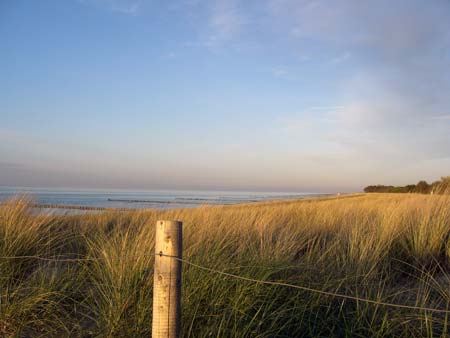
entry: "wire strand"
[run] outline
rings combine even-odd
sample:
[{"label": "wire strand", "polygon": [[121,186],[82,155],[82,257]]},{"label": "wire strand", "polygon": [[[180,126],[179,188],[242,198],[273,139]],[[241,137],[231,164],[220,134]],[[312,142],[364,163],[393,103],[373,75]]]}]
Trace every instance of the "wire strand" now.
[{"label": "wire strand", "polygon": [[[381,306],[419,311],[427,311],[437,313],[450,314],[450,310],[423,307],[419,306],[407,305],[393,303],[364,298],[311,288],[304,286],[291,284],[283,282],[262,280],[246,277],[223,271],[218,270],[200,265],[179,257],[168,255],[161,253],[156,253],[152,255],[144,255],[146,256],[156,256],[165,257],[177,260],[190,266],[209,272],[240,280],[261,284],[285,287],[302,290],[308,292],[336,298],[345,299]],[[26,255],[22,256],[0,256],[0,259],[9,259],[13,260],[18,259],[33,259],[45,261],[72,262],[107,260],[107,258],[62,258],[57,256],[51,257],[46,257]],[[143,255],[136,255],[135,257],[142,257]],[[129,256],[119,258],[128,258]]]},{"label": "wire strand", "polygon": [[30,259],[52,262],[69,262],[90,261],[95,261],[100,259],[98,258],[65,258],[65,256],[61,257],[57,256],[49,257],[36,256],[28,255],[25,255],[21,256],[0,256],[0,259],[9,260]]},{"label": "wire strand", "polygon": [[331,292],[321,290],[308,287],[281,282],[260,280],[252,278],[240,276],[235,274],[217,270],[194,263],[178,257],[162,254],[156,254],[158,255],[172,258],[186,264],[197,268],[206,271],[237,279],[261,284],[279,286],[292,288],[336,298],[347,299],[359,302],[363,302],[381,306],[390,307],[420,311],[426,311],[449,314],[449,310],[422,307],[398,304],[374,300],[373,299],[363,298]]}]

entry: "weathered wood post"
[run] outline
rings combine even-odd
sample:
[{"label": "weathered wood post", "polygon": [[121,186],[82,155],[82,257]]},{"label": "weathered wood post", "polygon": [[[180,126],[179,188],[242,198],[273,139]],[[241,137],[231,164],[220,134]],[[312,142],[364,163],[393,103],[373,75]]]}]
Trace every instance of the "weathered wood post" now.
[{"label": "weathered wood post", "polygon": [[176,221],[169,221],[159,220],[156,225],[155,246],[155,254],[154,275],[152,337],[155,338],[178,338],[180,333],[181,307],[181,270],[182,266],[181,261],[170,257],[182,258],[182,222]]}]

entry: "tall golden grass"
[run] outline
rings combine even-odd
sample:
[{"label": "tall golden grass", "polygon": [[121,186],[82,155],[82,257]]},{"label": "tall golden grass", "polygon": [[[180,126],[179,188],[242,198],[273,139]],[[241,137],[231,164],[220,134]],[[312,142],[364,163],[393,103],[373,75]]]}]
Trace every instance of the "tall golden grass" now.
[{"label": "tall golden grass", "polygon": [[[0,206],[0,337],[142,337],[151,335],[153,243],[154,225],[157,219],[174,219],[184,221],[184,257],[188,260],[212,268],[262,280],[280,281],[387,302],[449,310],[450,290],[449,266],[450,250],[450,195],[382,194],[362,194],[334,198],[273,202],[231,206],[219,206],[163,211],[110,211],[80,215],[65,216],[37,213],[28,200],[20,197]],[[182,336],[187,337],[447,337],[448,318],[445,314],[389,308],[383,306],[333,298],[277,286],[271,286],[236,280],[185,266],[183,272],[183,299]],[[28,256],[76,258],[81,260],[54,262],[19,257]]]}]

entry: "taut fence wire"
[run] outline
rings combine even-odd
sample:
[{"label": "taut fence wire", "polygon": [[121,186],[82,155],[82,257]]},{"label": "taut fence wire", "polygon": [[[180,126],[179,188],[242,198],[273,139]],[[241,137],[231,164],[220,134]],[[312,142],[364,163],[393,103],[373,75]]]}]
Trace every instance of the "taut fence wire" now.
[{"label": "taut fence wire", "polygon": [[[309,287],[298,285],[277,281],[272,281],[262,280],[246,277],[200,265],[179,257],[167,255],[162,253],[149,255],[139,255],[120,257],[123,258],[134,258],[146,256],[158,256],[171,258],[187,265],[207,272],[216,274],[243,281],[266,285],[285,287],[300,290],[307,292],[340,299],[349,300],[380,306],[418,311],[425,311],[437,313],[450,314],[450,310],[431,308],[426,307],[393,303],[366,298],[353,296],[334,292],[326,291]],[[76,262],[105,260],[108,258],[65,258],[68,256],[58,256],[46,257],[27,255],[22,256],[0,256],[0,260],[8,260],[31,259],[52,262]]]}]

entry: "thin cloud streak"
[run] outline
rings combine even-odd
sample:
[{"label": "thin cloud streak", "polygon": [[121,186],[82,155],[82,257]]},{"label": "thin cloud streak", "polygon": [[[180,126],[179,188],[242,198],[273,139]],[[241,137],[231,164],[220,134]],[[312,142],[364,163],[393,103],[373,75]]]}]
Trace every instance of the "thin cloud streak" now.
[{"label": "thin cloud streak", "polygon": [[99,8],[105,9],[110,11],[128,15],[136,15],[140,12],[145,1],[149,2],[149,0],[77,0],[81,3],[88,5],[95,6]]}]

